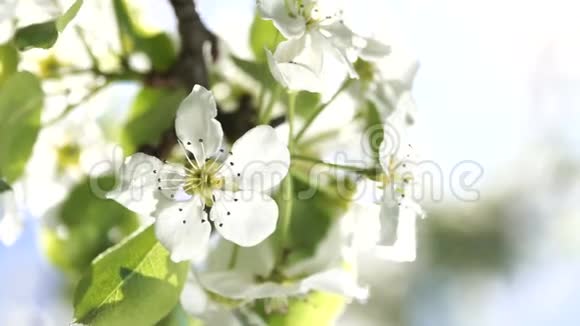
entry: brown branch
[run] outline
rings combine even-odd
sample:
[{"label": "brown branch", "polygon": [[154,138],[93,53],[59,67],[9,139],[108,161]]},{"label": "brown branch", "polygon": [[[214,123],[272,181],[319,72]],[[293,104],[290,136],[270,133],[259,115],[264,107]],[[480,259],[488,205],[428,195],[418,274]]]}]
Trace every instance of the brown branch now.
[{"label": "brown branch", "polygon": [[[209,40],[212,44],[212,48],[216,48],[216,38],[203,24],[196,10],[195,4],[193,0],[168,0],[172,6],[178,21],[178,27],[181,44],[181,50],[176,62],[167,75],[160,79],[174,80],[178,81],[178,85],[189,91],[197,84],[209,88],[208,75],[208,71],[204,57],[203,48],[204,44]],[[177,138],[173,127],[172,127],[164,133],[158,145],[154,146],[146,145],[139,148],[139,151],[162,158],[167,158],[177,142]]]},{"label": "brown branch", "polygon": [[203,48],[204,43],[209,40],[215,46],[215,36],[212,35],[203,24],[196,10],[194,0],[169,0],[175,12],[178,22],[178,28],[181,41],[181,51],[177,62],[172,71],[182,82],[186,88],[191,89],[195,84],[199,84],[207,88],[209,86],[208,77],[208,70],[205,63]]}]

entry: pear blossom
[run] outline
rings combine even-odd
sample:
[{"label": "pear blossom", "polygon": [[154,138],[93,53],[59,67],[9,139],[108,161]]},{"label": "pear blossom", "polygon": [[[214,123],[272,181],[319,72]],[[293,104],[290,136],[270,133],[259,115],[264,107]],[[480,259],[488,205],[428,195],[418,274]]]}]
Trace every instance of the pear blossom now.
[{"label": "pear blossom", "polygon": [[113,145],[107,142],[100,127],[87,112],[87,107],[82,107],[72,112],[62,119],[41,129],[26,168],[22,182],[26,205],[32,216],[41,217],[49,210],[63,201],[70,190],[92,172],[94,166],[100,162],[107,160],[113,151]]},{"label": "pear blossom", "polygon": [[389,54],[389,47],[378,42],[358,36],[349,28],[344,23],[340,1],[318,0],[258,0],[257,5],[259,12],[264,19],[272,20],[274,24],[287,40],[279,44],[274,53],[266,50],[269,67],[275,79],[285,87],[291,90],[305,90],[315,92],[321,92],[323,64],[325,53],[331,55],[338,60],[348,73],[350,78],[359,78],[351,61],[366,47],[375,49],[366,51],[380,57]]},{"label": "pear blossom", "polygon": [[216,120],[217,110],[215,101],[211,93],[197,84],[191,93],[180,105],[175,122],[175,128],[179,143],[185,154],[187,166],[163,162],[156,158],[142,153],[135,154],[126,159],[122,171],[122,185],[107,195],[135,212],[156,218],[155,231],[159,240],[171,253],[171,258],[175,261],[198,259],[207,251],[212,226],[224,238],[244,247],[255,246],[271,235],[277,226],[278,206],[268,194],[286,175],[289,168],[290,156],[287,146],[279,140],[273,128],[265,125],[258,126],[250,130],[234,143],[229,151],[223,147],[223,131],[220,123]]},{"label": "pear blossom", "polygon": [[[417,153],[410,141],[410,136],[405,124],[405,112],[400,110],[391,115],[384,127],[385,133],[384,138],[385,140],[380,148],[380,161],[384,174],[383,180],[384,192],[380,215],[382,221],[386,221],[392,216],[396,216],[398,221],[396,234],[397,238],[393,245],[378,245],[373,249],[376,257],[383,259],[402,262],[407,261],[414,261],[416,256],[416,221],[417,217],[425,218],[425,214],[419,205],[412,199],[412,190],[419,185],[415,178],[418,162]],[[398,135],[397,142],[389,144],[388,141],[392,136],[393,129]]]},{"label": "pear blossom", "polygon": [[345,269],[344,264],[350,264],[346,255],[345,238],[352,231],[345,228],[346,224],[336,222],[322,242],[318,245],[315,254],[311,257],[285,267],[278,271],[284,280],[270,278],[275,267],[275,254],[273,244],[268,240],[255,247],[249,248],[238,248],[236,254],[231,244],[222,242],[210,253],[207,263],[193,272],[185,286],[181,301],[182,305],[192,314],[198,316],[208,309],[215,309],[219,304],[211,300],[207,293],[216,294],[228,300],[236,300],[240,305],[259,299],[268,299],[274,305],[285,304],[289,298],[305,296],[312,291],[328,292],[359,300],[365,300],[368,296],[368,289],[358,284],[355,270]]}]

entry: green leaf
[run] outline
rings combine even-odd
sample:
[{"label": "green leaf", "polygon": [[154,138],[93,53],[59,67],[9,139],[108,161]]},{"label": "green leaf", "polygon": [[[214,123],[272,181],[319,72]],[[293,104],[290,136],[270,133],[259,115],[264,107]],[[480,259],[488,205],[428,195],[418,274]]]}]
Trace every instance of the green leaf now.
[{"label": "green leaf", "polygon": [[256,14],[252,23],[250,30],[250,38],[249,40],[252,51],[257,61],[266,61],[265,49],[269,49],[270,51],[274,51],[278,44],[284,40],[284,38],[280,33],[271,20],[265,20],[261,18],[259,14]]},{"label": "green leaf", "polygon": [[166,131],[172,128],[177,110],[181,102],[187,95],[183,89],[169,89],[145,87],[138,94],[133,103],[128,121],[122,132],[121,141],[123,148],[128,152],[134,152],[141,145],[149,144],[156,145]]},{"label": "green leaf", "polygon": [[19,54],[17,48],[11,43],[10,43],[0,45],[0,85],[10,76],[17,71],[17,67],[19,60]]},{"label": "green leaf", "polygon": [[127,0],[113,0],[115,14],[119,27],[121,41],[124,53],[141,52],[146,54],[151,61],[154,70],[163,72],[168,70],[172,66],[176,59],[177,53],[171,40],[167,34],[159,31],[152,31],[142,24],[139,20],[135,18],[138,8],[134,8],[129,5],[136,4],[140,2]]},{"label": "green leaf", "polygon": [[[305,91],[300,91],[297,96],[296,109],[296,115],[305,118],[309,117],[316,108],[320,105],[321,97],[321,93],[313,93]],[[286,92],[285,96],[288,96]]]},{"label": "green leaf", "polygon": [[231,58],[238,68],[261,84],[265,88],[272,90],[277,87],[277,83],[272,76],[269,70],[267,63],[250,61],[242,59],[232,56]]},{"label": "green leaf", "polygon": [[150,226],[122,242],[95,259],[88,271],[80,282],[75,293],[74,304],[74,315],[76,322],[96,326],[153,325],[161,320],[170,313],[177,303],[187,275],[189,263],[185,262],[177,264],[171,261],[168,251],[155,239],[153,226]]},{"label": "green leaf", "polygon": [[10,185],[5,182],[4,180],[0,179],[0,193],[11,190],[11,189]]},{"label": "green leaf", "polygon": [[[293,190],[293,204],[288,242],[286,246],[290,251],[289,263],[312,256],[315,252],[318,244],[323,240],[334,221],[342,216],[349,209],[350,201],[356,190],[356,184],[351,179],[337,179],[328,174],[328,182],[321,182],[322,178],[318,178],[319,185],[310,185],[308,170],[302,167],[294,166],[291,171]],[[276,197],[278,203],[282,208],[286,204],[280,192]]]},{"label": "green leaf", "polygon": [[83,0],[76,0],[63,15],[56,20],[56,27],[58,31],[58,32],[62,33],[68,24],[72,21],[79,11],[83,3]]},{"label": "green leaf", "polygon": [[366,121],[366,129],[369,130],[368,135],[369,139],[368,139],[373,158],[375,162],[379,163],[380,157],[379,150],[384,138],[384,130],[381,115],[376,106],[372,101],[367,101],[366,106],[361,110]]},{"label": "green leaf", "polygon": [[46,22],[29,25],[18,29],[15,34],[14,39],[16,46],[21,50],[25,50],[33,48],[38,48],[49,49],[55,44],[58,38],[58,32],[55,21]]},{"label": "green leaf", "polygon": [[6,80],[0,89],[0,168],[6,181],[10,183],[14,182],[23,172],[26,164],[31,153],[40,128],[40,121],[41,113],[44,97],[40,82],[35,76],[27,72],[20,72],[12,75]]},{"label": "green leaf", "polygon": [[171,313],[158,323],[157,322],[156,326],[203,326],[203,322],[198,319],[193,319],[188,313],[184,311],[182,305],[177,305],[171,312]]},{"label": "green leaf", "polygon": [[[91,189],[91,183],[87,180],[74,188],[65,202],[54,210],[55,223],[58,223],[56,228],[44,228],[42,235],[42,243],[48,258],[56,265],[66,271],[76,275],[83,273],[89,266],[92,260],[99,254],[136,230],[138,226],[138,219],[136,215],[114,201],[98,198]],[[111,177],[96,179],[96,184],[103,188],[105,183],[112,184],[115,180]],[[113,189],[112,185],[103,190]],[[64,231],[67,236],[61,236]]]},{"label": "green leaf", "polygon": [[334,325],[338,317],[343,311],[345,304],[345,300],[343,297],[333,294],[318,292],[313,292],[304,298],[297,298],[290,300],[287,313],[275,313],[268,316],[268,326],[275,326],[298,325],[305,326],[328,325]]},{"label": "green leaf", "polygon": [[65,12],[65,13],[56,19],[40,23],[32,24],[18,29],[15,34],[14,41],[17,47],[21,50],[25,50],[33,48],[37,48],[50,49],[56,42],[59,35],[76,15],[82,6],[83,0],[76,0]]}]

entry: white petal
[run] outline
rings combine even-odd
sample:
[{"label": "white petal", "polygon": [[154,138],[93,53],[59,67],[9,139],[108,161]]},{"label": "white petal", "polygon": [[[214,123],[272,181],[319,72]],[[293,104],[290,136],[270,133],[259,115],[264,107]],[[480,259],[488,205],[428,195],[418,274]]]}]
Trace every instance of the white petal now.
[{"label": "white petal", "polygon": [[365,47],[359,51],[359,56],[363,59],[369,61],[374,61],[379,60],[390,54],[391,50],[390,46],[384,44],[374,39],[369,38],[365,38]]},{"label": "white petal", "polygon": [[[245,274],[258,275],[264,277],[270,276],[275,264],[275,252],[272,243],[268,239],[253,247],[240,247],[233,243],[222,238],[216,247],[212,247],[205,264],[207,272],[219,272],[232,269],[231,264],[234,263],[233,268],[238,272]],[[234,247],[236,248],[237,252],[234,252]],[[232,260],[235,254],[235,261]]]},{"label": "white petal", "polygon": [[223,192],[215,192],[216,200],[210,212],[210,217],[219,233],[226,239],[244,247],[250,247],[258,244],[270,236],[275,230],[278,217],[278,207],[275,201],[267,195],[262,193],[249,191],[231,192]]},{"label": "white petal", "polygon": [[120,183],[116,189],[107,194],[107,198],[112,199],[131,210],[141,215],[150,216],[155,210],[158,200],[156,193],[158,176],[163,167],[163,162],[156,158],[142,153],[136,153],[126,159],[120,171]]},{"label": "white petal", "polygon": [[364,252],[370,250],[376,246],[380,239],[381,231],[381,223],[380,219],[381,209],[379,205],[372,204],[364,205],[355,203],[345,217],[343,223],[343,228],[350,232],[351,236],[350,246],[357,252]]},{"label": "white petal", "polygon": [[251,301],[256,299],[269,298],[284,297],[296,295],[300,293],[299,284],[279,284],[271,282],[259,283],[255,282],[253,275],[243,274],[233,271],[228,272],[212,273],[204,273],[199,275],[199,280],[205,289],[225,297],[230,298]]},{"label": "white petal", "polygon": [[198,316],[204,313],[208,306],[208,298],[206,293],[203,289],[199,283],[195,274],[190,272],[182,292],[180,299],[181,304],[185,311],[194,316]]},{"label": "white petal", "polygon": [[297,39],[292,39],[285,41],[281,42],[277,47],[274,55],[277,61],[282,62],[288,62],[293,61],[297,57],[305,50],[306,44],[306,37],[302,37]]},{"label": "white petal", "polygon": [[[423,216],[422,210],[420,208],[417,204],[408,199],[404,199],[400,204],[398,211],[397,239],[393,245],[387,246],[378,246],[374,249],[374,253],[377,258],[391,261],[402,262],[410,262],[416,260],[416,220],[418,216]],[[383,207],[382,215],[389,208]]]},{"label": "white petal", "polygon": [[292,91],[300,91],[302,90],[312,92],[321,92],[323,87],[322,82],[313,69],[303,64],[297,63],[290,63],[278,62],[274,57],[270,51],[266,50],[267,59],[270,70],[274,78],[284,87]]},{"label": "white petal", "polygon": [[12,245],[21,235],[23,228],[22,216],[17,207],[16,199],[14,195],[14,191],[7,191],[0,194],[0,242],[7,246]]},{"label": "white petal", "polygon": [[313,275],[301,281],[301,289],[303,292],[307,292],[311,290],[315,290],[337,294],[351,298],[355,298],[359,300],[364,300],[368,298],[368,288],[360,287],[357,283],[354,275],[344,270],[337,268]]},{"label": "white petal", "polygon": [[170,251],[172,260],[176,262],[187,260],[194,260],[200,258],[206,253],[210,235],[211,227],[206,214],[200,201],[195,198],[188,201],[180,202],[172,202],[168,203],[160,210],[159,215],[155,223],[155,233],[160,242]]},{"label": "white petal", "polygon": [[260,125],[248,131],[233,144],[230,157],[228,157],[227,162],[224,167],[242,190],[252,190],[256,192],[267,192],[280,183],[287,175],[290,164],[290,154],[287,145],[279,139],[275,131],[272,127],[265,125]]},{"label": "white petal", "polygon": [[206,158],[216,153],[221,145],[223,136],[223,131],[220,123],[214,119],[217,115],[217,108],[213,94],[200,85],[196,85],[186,99],[181,103],[176,115],[175,128],[177,135],[187,150],[194,154],[196,158],[199,162],[204,162]]},{"label": "white petal", "polygon": [[[281,32],[284,37],[289,39],[302,37],[306,29],[306,23],[303,17],[295,14],[298,12],[296,6],[287,9],[285,0],[257,0],[257,8],[262,18],[272,20],[277,29]],[[290,1],[290,4],[295,4],[295,1]],[[294,17],[290,15],[291,11]]]}]

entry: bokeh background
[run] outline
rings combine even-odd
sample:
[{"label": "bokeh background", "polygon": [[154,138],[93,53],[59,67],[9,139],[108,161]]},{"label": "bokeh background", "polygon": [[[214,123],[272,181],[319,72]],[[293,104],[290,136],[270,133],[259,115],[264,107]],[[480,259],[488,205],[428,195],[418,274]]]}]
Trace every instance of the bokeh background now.
[{"label": "bokeh background", "polygon": [[[580,2],[571,0],[363,0],[350,2],[351,10],[361,12],[359,27],[375,33],[386,33],[421,64],[414,86],[414,95],[419,108],[422,132],[428,149],[426,156],[440,165],[445,176],[449,176],[456,164],[466,160],[476,161],[484,168],[484,175],[476,184],[480,197],[475,201],[466,202],[454,198],[448,178],[443,183],[444,195],[442,201],[424,203],[429,216],[419,224],[419,246],[417,262],[404,264],[363,262],[362,282],[372,285],[371,299],[365,304],[352,303],[341,319],[341,325],[569,325],[580,324],[580,190],[580,77],[580,22],[577,18]],[[72,313],[69,297],[71,289],[61,273],[46,261],[40,248],[38,221],[31,217],[26,220],[24,235],[10,248],[0,246],[0,325],[66,325]],[[209,28],[223,38],[234,52],[241,56],[249,55],[244,26],[249,27],[254,15],[253,0],[199,0],[199,10]],[[152,19],[169,32],[176,33],[172,12],[163,1],[148,1]],[[109,105],[113,111],[135,95],[137,86],[125,83],[106,93],[110,98],[99,101],[99,105]],[[90,13],[81,11],[77,20],[90,19]],[[380,8],[369,12],[370,5]]]}]

